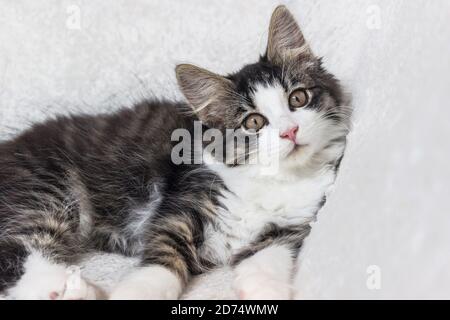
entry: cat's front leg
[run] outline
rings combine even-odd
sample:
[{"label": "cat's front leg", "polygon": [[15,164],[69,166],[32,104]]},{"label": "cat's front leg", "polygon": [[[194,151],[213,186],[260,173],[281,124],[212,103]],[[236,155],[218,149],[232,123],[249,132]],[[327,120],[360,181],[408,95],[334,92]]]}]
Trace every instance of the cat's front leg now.
[{"label": "cat's front leg", "polygon": [[292,249],[284,245],[272,244],[256,253],[248,258],[241,261],[235,268],[234,287],[240,299],[249,300],[286,300],[291,298],[291,289],[292,277],[294,266],[294,257]]},{"label": "cat's front leg", "polygon": [[190,276],[191,270],[190,266],[199,266],[199,262],[195,242],[197,230],[191,216],[186,214],[168,214],[155,219],[148,227],[148,232],[142,240],[141,259],[141,267],[124,278],[110,295],[110,299],[119,300],[154,300],[177,299],[180,295]]}]

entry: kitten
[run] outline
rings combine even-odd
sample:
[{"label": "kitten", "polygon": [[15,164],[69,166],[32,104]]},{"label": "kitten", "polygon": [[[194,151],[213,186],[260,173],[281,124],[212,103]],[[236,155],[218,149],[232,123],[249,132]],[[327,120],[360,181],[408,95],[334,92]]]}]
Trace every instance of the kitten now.
[{"label": "kitten", "polygon": [[[192,65],[179,65],[176,69],[178,83],[188,102],[148,101],[110,115],[60,117],[35,126],[14,139],[0,144],[0,291],[16,299],[99,299],[99,292],[89,283],[82,279],[72,286],[69,265],[76,265],[86,253],[101,250],[140,258],[140,267],[124,278],[110,295],[110,299],[177,299],[192,276],[208,271],[217,266],[232,265],[235,271],[234,286],[241,299],[288,299],[295,258],[310,229],[309,223],[324,202],[326,191],[333,182],[345,146],[350,114],[338,81],[321,66],[321,62],[311,51],[293,17],[283,5],[273,12],[270,24],[267,50],[257,63],[246,66],[237,73],[221,76]],[[196,154],[190,147],[198,142],[195,132],[198,119],[203,130],[212,129],[226,139],[215,139],[208,145],[201,136],[200,150],[204,157],[202,163],[192,161]],[[270,174],[264,172],[265,165],[257,160],[264,158],[276,165]],[[195,141],[181,139],[175,133],[181,130]],[[235,145],[235,137],[244,137],[244,145]],[[267,148],[259,147],[273,140],[274,131],[276,140]],[[190,161],[175,162],[177,155]]]}]

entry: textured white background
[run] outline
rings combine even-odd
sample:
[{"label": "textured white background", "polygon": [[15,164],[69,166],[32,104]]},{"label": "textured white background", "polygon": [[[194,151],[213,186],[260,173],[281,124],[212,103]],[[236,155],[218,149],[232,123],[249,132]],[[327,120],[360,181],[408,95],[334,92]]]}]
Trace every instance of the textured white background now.
[{"label": "textured white background", "polygon": [[[354,128],[349,139],[349,146],[333,193],[319,217],[301,255],[296,282],[297,298],[450,298],[450,207],[449,203],[450,117],[449,105],[450,75],[450,2],[446,0],[317,0],[284,1],[298,19],[315,52],[324,57],[325,65],[340,78],[352,94],[355,109]],[[235,71],[245,63],[254,62],[264,49],[270,13],[280,1],[262,0],[234,1],[212,0],[204,1],[106,0],[66,1],[62,0],[16,1],[0,0],[0,140],[10,137],[33,122],[61,113],[82,111],[92,113],[107,111],[150,96],[179,98],[173,70],[176,63],[187,62],[198,64],[218,72]],[[113,256],[95,258],[88,263],[84,273],[108,289],[131,264]],[[233,298],[229,285],[230,274],[225,270],[202,278],[190,294],[191,298]],[[369,276],[366,271],[369,265],[377,265],[381,272],[381,289],[369,290],[365,283]],[[80,29],[74,21],[78,7],[80,15]]]}]

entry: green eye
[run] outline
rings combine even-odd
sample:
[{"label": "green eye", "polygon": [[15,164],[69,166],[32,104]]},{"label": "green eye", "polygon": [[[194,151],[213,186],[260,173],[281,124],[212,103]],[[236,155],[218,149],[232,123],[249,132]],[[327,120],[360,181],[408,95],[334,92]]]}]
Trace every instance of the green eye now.
[{"label": "green eye", "polygon": [[291,108],[301,108],[307,105],[309,101],[308,102],[309,98],[307,91],[303,89],[300,89],[293,91],[289,97],[289,104]]},{"label": "green eye", "polygon": [[246,130],[253,130],[257,132],[266,125],[266,119],[261,114],[253,113],[255,114],[251,114],[244,119],[243,125]]}]

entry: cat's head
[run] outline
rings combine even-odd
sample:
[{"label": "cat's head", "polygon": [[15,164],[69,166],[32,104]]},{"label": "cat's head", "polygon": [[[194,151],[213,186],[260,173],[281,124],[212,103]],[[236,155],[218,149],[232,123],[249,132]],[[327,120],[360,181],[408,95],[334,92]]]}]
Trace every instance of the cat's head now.
[{"label": "cat's head", "polygon": [[[226,76],[222,76],[192,65],[184,64],[177,66],[176,70],[178,83],[187,100],[200,120],[208,127],[223,130],[232,129],[242,135],[255,138],[258,143],[246,143],[246,156],[264,153],[264,157],[275,157],[289,166],[305,165],[327,148],[332,148],[334,143],[344,143],[348,128],[348,109],[343,106],[343,93],[337,80],[322,67],[321,60],[313,54],[294,18],[285,6],[280,6],[275,9],[270,22],[267,50],[257,63],[245,66],[238,72]],[[257,148],[266,143],[273,138],[274,131],[277,139],[269,148]],[[232,162],[236,163],[236,156]]]}]

